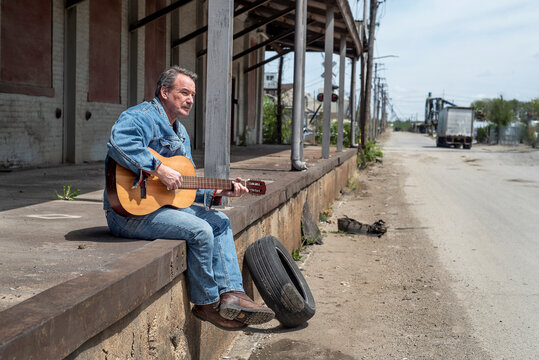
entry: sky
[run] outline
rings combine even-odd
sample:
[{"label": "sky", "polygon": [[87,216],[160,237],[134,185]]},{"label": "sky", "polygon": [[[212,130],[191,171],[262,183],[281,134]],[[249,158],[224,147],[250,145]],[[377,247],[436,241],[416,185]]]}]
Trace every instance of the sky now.
[{"label": "sky", "polygon": [[[380,63],[379,75],[386,84],[395,114],[392,118],[424,120],[425,99],[430,91],[434,97],[442,97],[460,106],[468,106],[477,99],[501,97],[526,101],[539,97],[539,0],[384,0],[378,10],[374,57],[386,57],[374,61]],[[323,53],[308,53],[306,60],[306,91],[315,94],[323,85]],[[283,82],[293,82],[293,55],[285,59]],[[363,1],[349,0],[350,7],[355,18],[361,20],[363,16]],[[277,71],[278,61],[266,65],[266,71]],[[346,74],[348,80],[350,75],[350,63],[347,59]],[[334,82],[338,83],[338,64],[333,69],[336,76]],[[333,61],[339,64],[339,56],[333,55]]]}]

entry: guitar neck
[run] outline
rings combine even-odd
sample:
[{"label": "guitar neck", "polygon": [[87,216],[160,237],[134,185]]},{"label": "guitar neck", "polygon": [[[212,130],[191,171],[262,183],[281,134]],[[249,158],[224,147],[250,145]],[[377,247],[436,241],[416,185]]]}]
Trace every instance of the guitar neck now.
[{"label": "guitar neck", "polygon": [[216,179],[200,177],[190,176],[183,176],[183,182],[181,188],[188,189],[210,189],[229,190],[233,190],[233,181],[231,180]]}]

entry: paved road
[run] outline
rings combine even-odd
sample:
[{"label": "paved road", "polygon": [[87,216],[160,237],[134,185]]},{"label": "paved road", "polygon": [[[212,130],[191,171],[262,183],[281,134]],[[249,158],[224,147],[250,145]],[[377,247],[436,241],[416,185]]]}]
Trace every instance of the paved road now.
[{"label": "paved road", "polygon": [[469,313],[474,329],[474,334],[494,359],[539,359],[539,151],[531,151],[524,147],[474,146],[471,150],[436,148],[434,140],[422,134],[393,133],[384,146],[384,152],[400,157],[409,174],[405,184],[406,199],[435,246],[442,262],[454,279],[453,288]]}]

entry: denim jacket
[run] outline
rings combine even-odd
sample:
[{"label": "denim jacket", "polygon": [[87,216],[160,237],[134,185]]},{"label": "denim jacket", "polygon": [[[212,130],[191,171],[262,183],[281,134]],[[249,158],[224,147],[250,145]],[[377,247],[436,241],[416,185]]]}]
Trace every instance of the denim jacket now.
[{"label": "denim jacket", "polygon": [[[140,177],[144,171],[154,171],[161,162],[151,154],[147,147],[151,148],[161,155],[167,157],[181,155],[189,158],[194,165],[192,158],[190,139],[184,126],[177,119],[172,128],[162,105],[156,96],[152,101],[147,101],[128,109],[122,113],[112,128],[110,138],[107,144],[109,148],[106,161],[111,157],[120,165],[131,170]],[[197,189],[195,202],[205,204],[207,210],[212,204],[214,191],[209,189]],[[104,210],[112,210],[109,204],[105,188]]]}]

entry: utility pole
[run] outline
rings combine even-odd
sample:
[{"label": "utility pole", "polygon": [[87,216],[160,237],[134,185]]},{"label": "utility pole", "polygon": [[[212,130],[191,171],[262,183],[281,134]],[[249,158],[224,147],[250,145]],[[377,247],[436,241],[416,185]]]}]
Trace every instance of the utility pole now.
[{"label": "utility pole", "polygon": [[[370,0],[370,17],[369,28],[366,71],[364,92],[361,104],[361,116],[360,120],[361,142],[360,147],[364,149],[366,145],[366,133],[365,133],[367,122],[370,117],[370,109],[371,95],[373,62],[374,52],[374,38],[376,23],[376,15],[378,4],[378,0]],[[365,16],[367,12],[364,12],[364,21],[366,20]]]},{"label": "utility pole", "polygon": [[383,88],[383,84],[381,84],[381,77],[377,77],[377,105],[376,109],[375,124],[374,129],[375,139],[379,134],[379,129],[381,122],[381,108]]},{"label": "utility pole", "polygon": [[375,125],[377,117],[378,111],[378,63],[374,63],[374,68],[373,91],[373,102],[372,115],[370,119],[369,130],[369,139],[374,140],[375,138]]},{"label": "utility pole", "polygon": [[387,114],[386,110],[387,100],[387,96],[386,92],[383,86],[382,91],[382,111],[381,130],[382,132],[385,131],[385,130],[387,126]]},{"label": "utility pole", "polygon": [[377,77],[377,104],[375,122],[374,130],[375,138],[380,134],[379,129],[381,121],[381,110],[382,94],[383,84],[381,84],[381,77]]}]

